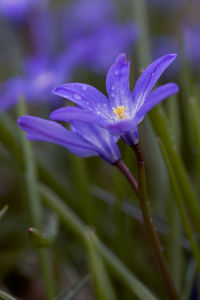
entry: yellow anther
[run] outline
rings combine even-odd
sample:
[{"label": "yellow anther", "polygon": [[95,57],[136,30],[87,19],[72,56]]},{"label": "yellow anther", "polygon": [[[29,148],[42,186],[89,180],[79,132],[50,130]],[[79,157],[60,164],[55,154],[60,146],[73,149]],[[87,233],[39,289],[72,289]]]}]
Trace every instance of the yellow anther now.
[{"label": "yellow anther", "polygon": [[121,119],[126,119],[127,117],[127,113],[124,112],[128,109],[123,105],[121,106],[116,107],[118,108],[112,108],[113,112],[113,114],[115,114],[118,119],[123,120]]}]

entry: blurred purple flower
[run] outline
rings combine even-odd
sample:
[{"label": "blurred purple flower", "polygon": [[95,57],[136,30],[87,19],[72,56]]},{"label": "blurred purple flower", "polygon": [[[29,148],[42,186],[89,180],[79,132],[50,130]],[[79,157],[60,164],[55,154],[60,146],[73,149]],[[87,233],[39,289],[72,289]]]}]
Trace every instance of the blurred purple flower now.
[{"label": "blurred purple flower", "polygon": [[64,34],[64,38],[68,44],[75,39],[84,37],[96,31],[100,27],[111,20],[116,20],[116,4],[111,0],[73,0],[68,4],[64,7],[62,7],[62,14]]},{"label": "blurred purple flower", "polygon": [[200,58],[200,24],[194,24],[192,25],[188,25],[183,27],[184,43],[184,46],[185,54],[188,60],[196,70],[197,67],[199,70]]},{"label": "blurred purple flower", "polygon": [[115,2],[111,0],[75,0],[67,6],[66,12],[64,12],[63,24],[64,32],[64,38],[68,46],[75,44],[78,42],[82,44],[84,51],[84,55],[82,55],[82,59],[81,66],[85,66],[93,71],[102,74],[104,74],[115,58],[117,54],[122,52],[131,53],[134,45],[139,35],[139,30],[136,25],[134,25],[132,21],[126,21],[122,23],[118,21],[117,13],[116,9],[117,7]]},{"label": "blurred purple flower", "polygon": [[75,65],[79,62],[78,59],[79,52],[74,51],[69,53],[64,52],[57,56],[54,60],[42,57],[33,56],[26,60],[23,66],[23,76],[14,77],[6,81],[0,85],[0,111],[6,110],[12,107],[18,101],[20,97],[24,97],[27,101],[31,102],[40,101],[56,101],[55,97],[50,93],[50,92],[57,82],[57,84],[61,84],[65,80],[71,78]]},{"label": "blurred purple flower", "polygon": [[116,138],[110,135],[107,130],[97,125],[92,124],[85,122],[81,122],[73,121],[71,126],[71,130],[69,130],[64,127],[56,122],[51,121],[36,117],[30,116],[21,116],[18,120],[19,127],[27,133],[27,139],[33,140],[49,142],[63,146],[69,150],[76,155],[83,157],[86,157],[99,155],[109,163],[114,163],[120,159],[120,153],[116,144]]},{"label": "blurred purple flower", "polygon": [[96,32],[87,37],[83,38],[82,41],[85,41],[86,47],[85,52],[82,63],[86,65],[90,69],[96,72],[105,74],[107,70],[117,55],[122,52],[126,52],[131,53],[133,46],[137,39],[138,35],[138,31],[132,22],[128,22],[121,24],[115,22],[110,23],[102,24],[102,26],[96,30]]},{"label": "blurred purple flower", "polygon": [[120,54],[117,58],[115,62],[110,68],[107,75],[106,84],[107,91],[109,98],[90,85],[78,83],[70,83],[59,86],[53,90],[54,95],[58,95],[70,100],[78,105],[80,107],[64,107],[53,112],[50,116],[50,119],[70,122],[76,120],[80,120],[98,124],[103,127],[107,128],[113,135],[119,135],[130,145],[137,144],[139,140],[137,125],[142,121],[145,116],[155,105],[172,95],[178,92],[178,86],[172,82],[161,86],[150,92],[166,68],[173,62],[176,57],[176,54],[168,54],[156,60],[148,66],[137,81],[133,91],[131,94],[129,87],[129,76],[130,62],[127,61],[125,54]]},{"label": "blurred purple flower", "polygon": [[0,15],[1,15],[12,20],[18,21],[21,22],[26,19],[27,20],[29,16],[29,14],[33,12],[36,9],[40,8],[45,5],[48,0],[1,0],[0,3]]}]

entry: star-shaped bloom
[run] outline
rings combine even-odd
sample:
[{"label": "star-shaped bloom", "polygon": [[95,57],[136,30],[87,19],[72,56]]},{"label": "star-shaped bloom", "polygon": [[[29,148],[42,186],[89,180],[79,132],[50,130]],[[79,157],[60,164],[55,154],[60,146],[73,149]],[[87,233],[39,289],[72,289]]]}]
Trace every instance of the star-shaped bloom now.
[{"label": "star-shaped bloom", "polygon": [[144,117],[153,107],[166,98],[178,92],[178,86],[174,83],[168,83],[161,86],[152,91],[154,86],[167,67],[173,62],[176,57],[176,54],[168,54],[156,60],[147,67],[137,81],[132,93],[129,88],[129,75],[130,63],[126,58],[126,54],[120,54],[117,58],[115,62],[110,68],[107,75],[106,84],[108,98],[102,93],[92,86],[86,84],[76,83],[70,83],[59,86],[53,90],[54,95],[58,95],[70,100],[78,105],[78,107],[67,107],[61,108],[53,112],[50,116],[50,119],[70,122],[76,120],[80,120],[98,124],[103,127],[109,130],[111,134],[120,136],[130,145],[137,144],[139,140],[137,127]]},{"label": "star-shaped bloom", "polygon": [[116,144],[116,138],[111,135],[107,130],[97,125],[85,122],[73,121],[71,124],[71,130],[67,129],[60,124],[56,122],[36,117],[23,115],[18,119],[18,123],[19,127],[27,133],[26,137],[31,140],[33,140],[49,142],[63,146],[69,150],[76,155],[82,157],[86,157],[99,155],[109,163],[113,164],[121,158],[119,150]]}]

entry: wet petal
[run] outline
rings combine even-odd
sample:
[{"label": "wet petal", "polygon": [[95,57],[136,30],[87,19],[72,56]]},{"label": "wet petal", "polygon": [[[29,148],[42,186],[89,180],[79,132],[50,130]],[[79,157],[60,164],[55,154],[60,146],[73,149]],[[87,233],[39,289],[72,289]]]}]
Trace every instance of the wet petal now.
[{"label": "wet petal", "polygon": [[72,129],[82,136],[89,142],[93,144],[94,147],[100,156],[104,158],[107,162],[113,163],[121,157],[119,151],[119,150],[116,144],[116,138],[111,135],[110,134],[108,130],[97,125],[83,122],[79,122],[76,121],[72,122]]},{"label": "wet petal", "polygon": [[104,126],[106,122],[99,116],[91,112],[86,111],[76,107],[67,106],[69,107],[66,107],[60,108],[54,111],[50,114],[50,118],[53,120],[69,122],[78,121],[83,121],[89,123],[94,123]]},{"label": "wet petal", "polygon": [[142,120],[144,117],[152,108],[165,99],[177,93],[179,90],[178,86],[174,83],[168,83],[157,88],[147,97],[144,103],[144,104],[136,114],[136,119],[138,120]]},{"label": "wet petal", "polygon": [[106,96],[95,88],[91,86],[86,84],[76,83],[67,83],[69,84],[64,84],[60,86],[59,86],[53,90],[53,94],[63,97],[77,104],[87,110],[103,116],[107,114],[108,114],[109,104],[109,102]]},{"label": "wet petal", "polygon": [[137,81],[134,89],[132,94],[133,98],[134,109],[133,113],[135,114],[141,107],[150,93],[152,89],[162,74],[169,65],[173,62],[177,55],[175,54],[167,54],[169,55],[165,55],[160,58],[156,60],[148,66]]},{"label": "wet petal", "polygon": [[110,108],[112,112],[112,108],[116,108],[123,105],[130,110],[132,106],[132,97],[129,88],[129,78],[130,62],[127,61],[126,56],[125,54],[120,54],[117,58],[115,62],[110,68],[107,75],[106,84],[107,93],[108,93],[110,101]]}]

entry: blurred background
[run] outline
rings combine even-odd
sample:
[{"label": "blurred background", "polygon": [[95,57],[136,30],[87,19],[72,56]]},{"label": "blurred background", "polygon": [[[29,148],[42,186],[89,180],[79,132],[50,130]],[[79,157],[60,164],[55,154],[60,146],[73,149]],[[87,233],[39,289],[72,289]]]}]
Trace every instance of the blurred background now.
[{"label": "blurred background", "polygon": [[[91,266],[95,265],[79,236],[65,224],[50,201],[42,199],[49,190],[72,210],[84,223],[91,227],[95,233],[135,275],[142,282],[160,299],[168,299],[163,282],[148,245],[148,240],[141,222],[141,215],[136,198],[128,184],[115,168],[107,164],[98,157],[84,159],[76,157],[61,147],[45,143],[32,143],[27,146],[23,134],[17,126],[17,118],[24,113],[47,118],[52,110],[72,103],[51,94],[51,90],[62,83],[73,82],[83,82],[94,86],[105,94],[105,82],[107,71],[119,53],[126,53],[131,61],[131,89],[144,68],[153,60],[167,53],[177,53],[178,57],[161,78],[160,83],[175,81],[180,87],[179,94],[166,101],[150,114],[139,127],[143,152],[145,157],[150,205],[164,247],[163,251],[167,258],[177,288],[182,295],[181,299],[200,299],[197,267],[177,209],[167,167],[160,149],[157,137],[162,137],[162,125],[158,116],[165,122],[173,149],[180,159],[189,180],[189,185],[199,204],[200,186],[200,123],[199,119],[200,73],[200,0],[70,0],[0,0],[0,210],[0,271],[0,289],[12,296],[0,295],[4,299],[42,300],[47,299],[105,299],[91,283],[94,273]],[[140,299],[112,271],[109,276],[118,299]],[[41,229],[37,227],[32,215],[28,199],[33,196],[41,203]],[[123,158],[136,177],[136,161],[130,149],[120,141],[119,145]],[[41,232],[32,236],[28,229],[35,226]],[[198,240],[198,230],[193,226],[193,233]],[[40,192],[34,192],[37,183],[41,187]],[[193,215],[189,217],[192,225]],[[188,199],[186,194],[186,208]]]}]

